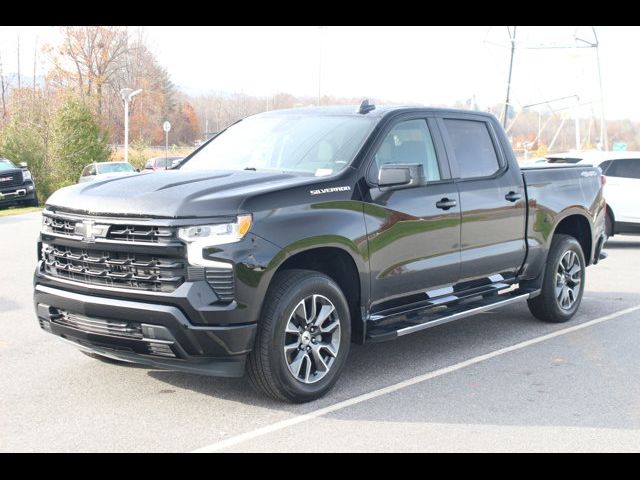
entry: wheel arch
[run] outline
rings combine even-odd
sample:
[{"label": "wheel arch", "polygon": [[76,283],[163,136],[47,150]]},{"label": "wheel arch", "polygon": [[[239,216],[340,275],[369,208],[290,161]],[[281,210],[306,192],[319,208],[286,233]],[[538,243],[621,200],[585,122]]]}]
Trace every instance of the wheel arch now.
[{"label": "wheel arch", "polygon": [[592,226],[587,216],[580,213],[570,213],[562,218],[557,224],[550,237],[549,241],[557,234],[565,234],[574,237],[581,245],[585,260],[586,265],[591,265],[593,258],[593,243]]},{"label": "wheel arch", "polygon": [[358,263],[352,254],[345,249],[335,245],[327,245],[325,246],[317,246],[299,250],[287,256],[274,272],[274,276],[279,272],[289,269],[306,269],[320,272],[332,278],[338,285],[343,292],[349,305],[352,331],[352,342],[363,343],[365,334],[362,310],[363,312],[365,294],[368,288],[367,274]]}]

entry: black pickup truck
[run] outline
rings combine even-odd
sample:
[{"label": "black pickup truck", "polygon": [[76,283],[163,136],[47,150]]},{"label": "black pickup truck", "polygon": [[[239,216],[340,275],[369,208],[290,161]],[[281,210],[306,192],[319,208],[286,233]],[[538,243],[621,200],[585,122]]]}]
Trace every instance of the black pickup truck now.
[{"label": "black pickup truck", "polygon": [[0,158],[0,208],[16,205],[37,206],[38,200],[33,178],[26,165],[17,166],[8,159]]},{"label": "black pickup truck", "polygon": [[589,166],[519,168],[503,129],[493,114],[417,107],[377,107],[365,102],[359,107],[304,108],[263,113],[238,122],[191,154],[177,169],[157,174],[128,176],[64,188],[50,197],[45,208],[34,282],[36,314],[42,328],[75,344],[87,354],[163,368],[220,376],[242,376],[246,370],[253,385],[274,398],[297,402],[315,399],[333,387],[345,364],[350,344],[389,340],[524,299],[535,317],[550,322],[568,321],[579,308],[585,282],[585,268],[604,257],[605,203],[600,169]]}]

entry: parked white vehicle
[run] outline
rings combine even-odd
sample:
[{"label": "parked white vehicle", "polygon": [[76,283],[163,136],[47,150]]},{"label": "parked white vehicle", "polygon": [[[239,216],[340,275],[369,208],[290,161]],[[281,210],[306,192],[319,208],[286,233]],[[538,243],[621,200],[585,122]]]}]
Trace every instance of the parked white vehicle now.
[{"label": "parked white vehicle", "polygon": [[94,162],[85,167],[82,172],[78,183],[84,183],[116,177],[131,175],[138,173],[140,171],[135,169],[132,165],[126,162]]},{"label": "parked white vehicle", "polygon": [[608,213],[607,218],[607,233],[610,237],[616,234],[640,234],[640,152],[636,151],[587,151],[585,152],[569,152],[557,154],[549,154],[546,158],[548,163],[578,163],[595,165],[600,167],[607,178],[604,190],[604,194],[607,204]]}]

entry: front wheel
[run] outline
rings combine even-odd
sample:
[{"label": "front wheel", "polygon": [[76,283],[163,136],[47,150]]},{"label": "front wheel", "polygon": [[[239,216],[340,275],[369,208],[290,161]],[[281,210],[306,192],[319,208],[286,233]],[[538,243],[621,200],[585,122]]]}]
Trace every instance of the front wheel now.
[{"label": "front wheel", "polygon": [[25,206],[30,207],[37,207],[39,204],[37,193],[34,192],[34,198],[29,200],[25,201]]},{"label": "front wheel", "polygon": [[262,316],[259,321],[256,343],[248,359],[247,368],[249,379],[256,389],[276,399],[299,403],[310,401],[323,396],[336,382],[345,364],[350,344],[350,317],[348,304],[340,288],[330,277],[318,272],[306,270],[286,270],[277,274],[266,298]]},{"label": "front wheel", "polygon": [[585,278],[585,270],[586,264],[581,246],[574,237],[562,234],[556,234],[552,240],[540,295],[527,301],[531,313],[540,320],[555,323],[565,322],[571,319],[578,309],[583,295]]}]

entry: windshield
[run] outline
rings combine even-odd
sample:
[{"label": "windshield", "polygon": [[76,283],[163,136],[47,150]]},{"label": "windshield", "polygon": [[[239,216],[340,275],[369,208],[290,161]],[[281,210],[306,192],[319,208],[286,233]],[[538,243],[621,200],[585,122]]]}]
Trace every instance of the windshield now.
[{"label": "windshield", "polygon": [[230,127],[195,154],[179,168],[183,170],[244,170],[268,170],[298,173],[319,176],[330,175],[343,169],[350,163],[375,122],[368,118],[345,116],[266,115],[248,118]]},{"label": "windshield", "polygon": [[0,159],[0,171],[5,170],[13,169],[17,168],[12,162],[6,159]]},{"label": "windshield", "polygon": [[134,172],[135,170],[131,164],[127,163],[103,163],[101,164],[97,164],[97,169],[99,174],[113,173],[130,172]]}]

